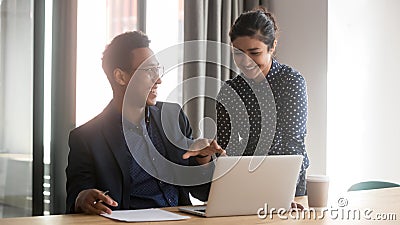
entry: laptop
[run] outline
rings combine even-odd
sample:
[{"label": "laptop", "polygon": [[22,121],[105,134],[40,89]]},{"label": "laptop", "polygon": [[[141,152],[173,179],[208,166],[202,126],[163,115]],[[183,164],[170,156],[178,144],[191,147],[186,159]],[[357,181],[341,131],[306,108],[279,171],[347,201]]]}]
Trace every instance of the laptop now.
[{"label": "laptop", "polygon": [[208,199],[207,205],[203,206],[191,206],[179,207],[180,211],[207,217],[247,215],[256,215],[259,208],[264,208],[268,203],[268,210],[274,208],[277,210],[281,208],[289,209],[294,198],[296,185],[302,162],[304,156],[298,155],[275,155],[273,156],[233,156],[219,157],[215,162],[215,168]]}]

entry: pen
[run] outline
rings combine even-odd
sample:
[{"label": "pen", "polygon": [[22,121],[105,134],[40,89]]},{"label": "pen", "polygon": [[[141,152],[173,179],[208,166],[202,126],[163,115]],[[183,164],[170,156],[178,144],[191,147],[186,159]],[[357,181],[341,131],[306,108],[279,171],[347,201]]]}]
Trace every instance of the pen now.
[{"label": "pen", "polygon": [[[215,153],[211,155],[212,161],[216,160],[217,158],[218,156],[219,158],[219,153]],[[217,136],[216,134],[210,143],[211,144],[215,141],[216,141]]]},{"label": "pen", "polygon": [[[95,204],[103,202],[104,201],[100,199],[96,199],[94,203]],[[102,194],[106,196],[108,195],[109,191],[110,190],[107,190],[102,193]]]}]

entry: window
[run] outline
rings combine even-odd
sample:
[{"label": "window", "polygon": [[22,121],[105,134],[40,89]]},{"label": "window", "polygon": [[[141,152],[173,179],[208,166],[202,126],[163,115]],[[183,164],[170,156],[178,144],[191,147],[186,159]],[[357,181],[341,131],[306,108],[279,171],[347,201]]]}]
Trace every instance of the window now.
[{"label": "window", "polygon": [[[147,0],[146,32],[151,40],[150,48],[156,53],[168,49],[168,48],[183,42],[183,0],[171,0],[167,1],[163,0]],[[167,69],[166,73],[162,80],[162,83],[159,87],[159,95],[158,100],[163,101],[174,102],[182,104],[182,90],[174,90],[182,80],[182,66],[170,70]]]},{"label": "window", "polygon": [[30,216],[32,212],[32,137],[33,123],[32,119],[33,89],[33,20],[32,16],[33,10],[33,0],[1,0],[0,5],[1,9],[0,14],[0,116],[0,217]]},{"label": "window", "polygon": [[[102,110],[112,98],[112,93],[111,88],[101,66],[102,51],[113,36],[111,32],[123,32],[122,22],[124,18],[121,13],[116,13],[127,7],[125,4],[127,1],[118,0],[116,1],[110,0],[78,0],[77,37],[77,54],[76,107],[76,125],[78,126],[88,121],[102,111]],[[136,29],[134,25],[132,29]]]}]

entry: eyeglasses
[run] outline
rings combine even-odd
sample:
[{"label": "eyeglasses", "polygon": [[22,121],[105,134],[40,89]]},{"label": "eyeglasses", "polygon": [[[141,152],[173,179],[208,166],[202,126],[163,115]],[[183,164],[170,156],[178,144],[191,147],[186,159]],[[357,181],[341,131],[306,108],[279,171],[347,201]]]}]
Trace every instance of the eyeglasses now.
[{"label": "eyeglasses", "polygon": [[162,78],[164,75],[164,66],[153,66],[155,67],[139,68],[136,70],[143,71],[149,76],[149,77],[153,82],[157,80]]}]

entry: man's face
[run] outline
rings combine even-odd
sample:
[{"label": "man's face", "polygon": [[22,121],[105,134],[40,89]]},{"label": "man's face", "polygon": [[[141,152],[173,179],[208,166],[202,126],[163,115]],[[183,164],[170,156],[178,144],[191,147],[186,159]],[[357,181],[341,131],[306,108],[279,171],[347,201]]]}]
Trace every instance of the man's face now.
[{"label": "man's face", "polygon": [[161,84],[160,73],[162,72],[160,68],[159,63],[155,57],[154,54],[150,48],[138,48],[131,51],[133,56],[132,65],[133,70],[134,68],[134,73],[131,79],[133,83],[131,88],[133,89],[129,91],[132,95],[136,95],[131,97],[142,99],[146,99],[146,105],[156,105],[157,91],[158,85]]}]

